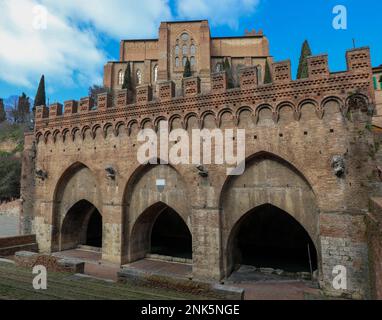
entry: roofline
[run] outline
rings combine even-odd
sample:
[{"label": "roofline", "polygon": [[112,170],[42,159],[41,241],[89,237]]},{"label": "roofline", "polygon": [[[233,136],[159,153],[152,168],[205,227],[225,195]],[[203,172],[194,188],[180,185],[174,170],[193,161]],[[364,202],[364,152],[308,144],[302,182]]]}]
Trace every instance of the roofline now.
[{"label": "roofline", "polygon": [[243,36],[231,36],[215,37],[211,37],[211,40],[230,39],[238,39],[255,38],[263,38],[266,36],[264,35],[245,35]]},{"label": "roofline", "polygon": [[175,21],[176,20],[169,21],[165,21],[161,23],[164,23],[170,24],[183,23],[193,23],[208,22],[208,19],[202,19],[200,20],[183,20]]},{"label": "roofline", "polygon": [[[229,36],[215,37],[211,37],[211,40],[215,40],[234,39],[238,39],[257,38],[263,38],[266,36],[264,35],[246,35],[242,36]],[[120,41],[122,42],[156,42],[160,40],[158,38],[154,38],[152,39],[124,39]]]},{"label": "roofline", "polygon": [[123,42],[156,42],[160,39],[157,38],[155,39],[130,39],[126,40],[126,39],[120,41]]}]

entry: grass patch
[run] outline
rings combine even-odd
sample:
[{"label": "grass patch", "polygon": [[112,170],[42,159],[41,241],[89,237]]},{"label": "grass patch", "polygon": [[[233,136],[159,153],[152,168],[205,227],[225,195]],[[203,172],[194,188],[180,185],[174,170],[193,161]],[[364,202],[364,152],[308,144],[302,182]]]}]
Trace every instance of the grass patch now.
[{"label": "grass patch", "polygon": [[33,275],[31,270],[0,262],[0,299],[33,300],[186,300],[193,300],[208,299],[205,297],[197,295],[184,294],[171,290],[156,288],[147,288],[116,283],[112,283],[90,278],[83,278],[72,275],[74,274],[50,272],[48,274],[48,290],[33,290],[32,283]]}]

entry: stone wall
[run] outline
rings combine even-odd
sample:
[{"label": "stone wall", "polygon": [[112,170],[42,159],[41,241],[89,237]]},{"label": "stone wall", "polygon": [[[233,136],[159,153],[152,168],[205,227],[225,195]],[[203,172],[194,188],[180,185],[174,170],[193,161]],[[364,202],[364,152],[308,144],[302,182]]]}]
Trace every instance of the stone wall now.
[{"label": "stone wall", "polygon": [[19,218],[21,214],[22,207],[22,203],[21,200],[18,199],[18,200],[7,202],[0,203],[0,215]]},{"label": "stone wall", "polygon": [[382,300],[382,198],[372,198],[371,201],[371,212],[367,218],[367,222],[368,230],[367,230],[369,250],[370,278],[372,298]]},{"label": "stone wall", "polygon": [[21,216],[22,206],[21,200],[16,200],[11,202],[5,202],[0,205],[0,237],[15,236],[19,235],[21,231],[20,216]]},{"label": "stone wall", "polygon": [[[164,204],[177,210],[191,230],[193,245],[193,278],[220,280],[227,276],[225,268],[228,255],[227,239],[237,221],[254,207],[268,203],[283,208],[307,230],[315,243],[318,254],[320,283],[328,292],[332,291],[333,268],[340,263],[347,268],[350,276],[349,288],[344,294],[357,298],[367,297],[369,290],[369,269],[365,219],[368,209],[370,191],[376,183],[375,160],[369,149],[372,136],[367,128],[371,118],[369,107],[374,105],[374,93],[372,88],[369,49],[350,50],[347,54],[348,71],[332,74],[328,72],[326,57],[320,56],[309,59],[309,79],[291,81],[290,61],[273,64],[274,80],[272,84],[257,84],[256,73],[245,74],[246,82],[256,84],[249,87],[200,93],[196,89],[193,95],[154,101],[146,100],[139,104],[129,104],[123,98],[114,106],[108,99],[102,110],[91,110],[87,107],[76,112],[71,109],[62,115],[51,114],[46,106],[37,107],[35,137],[28,136],[27,150],[35,150],[33,163],[40,174],[35,174],[30,163],[26,165],[33,174],[23,176],[24,214],[33,218],[38,243],[42,252],[49,252],[56,249],[53,240],[62,237],[62,220],[73,202],[83,199],[93,202],[103,217],[103,236],[102,259],[117,263],[124,263],[142,257],[148,235],[133,230],[150,230],[155,216],[144,216],[151,205]],[[189,132],[193,129],[246,129],[246,174],[236,179],[228,178],[226,165],[205,165],[209,176],[201,176],[194,165],[144,166],[137,162],[137,154],[140,144],[137,139],[138,130],[145,128],[157,129],[160,121],[169,121],[170,129],[183,128]],[[156,179],[165,179],[166,185],[162,192],[156,189]],[[334,170],[333,159],[339,159],[344,163],[340,172]],[[138,244],[137,255],[131,254],[133,246]],[[113,168],[115,175],[111,177],[106,168]]]}]

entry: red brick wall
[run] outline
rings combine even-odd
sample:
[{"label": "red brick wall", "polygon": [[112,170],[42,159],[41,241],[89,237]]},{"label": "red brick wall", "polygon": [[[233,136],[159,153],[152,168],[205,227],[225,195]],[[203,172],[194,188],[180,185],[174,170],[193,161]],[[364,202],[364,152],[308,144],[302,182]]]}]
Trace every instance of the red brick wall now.
[{"label": "red brick wall", "polygon": [[0,249],[9,247],[22,245],[34,243],[36,242],[36,236],[34,235],[27,235],[25,236],[20,236],[12,237],[0,238]]},{"label": "red brick wall", "polygon": [[372,199],[372,213],[368,216],[367,220],[368,234],[369,256],[370,277],[371,281],[372,298],[375,299],[382,300],[382,227],[377,217],[382,217],[382,207],[378,203],[378,199]]}]

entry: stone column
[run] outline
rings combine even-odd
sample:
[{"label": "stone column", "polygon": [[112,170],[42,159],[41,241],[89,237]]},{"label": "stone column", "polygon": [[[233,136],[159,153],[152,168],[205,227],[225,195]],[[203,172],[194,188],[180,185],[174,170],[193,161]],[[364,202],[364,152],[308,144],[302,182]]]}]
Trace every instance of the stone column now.
[{"label": "stone column", "polygon": [[218,208],[207,208],[205,209],[193,209],[192,215],[193,217],[192,227],[193,243],[193,274],[196,279],[214,280],[219,281],[222,277],[220,251],[220,233],[219,212]]},{"label": "stone column", "polygon": [[122,252],[121,254],[122,242],[122,206],[118,205],[104,204],[102,214],[103,224],[102,247],[102,260],[118,264],[121,264]]},{"label": "stone column", "polygon": [[[350,297],[354,299],[359,299],[368,298],[369,294],[368,248],[367,246],[365,218],[363,214],[339,213],[323,213],[320,217],[320,231],[322,267],[322,273],[320,277],[321,288],[331,295]],[[346,289],[340,290],[336,289],[333,282],[337,274],[333,273],[336,267],[346,271]]]},{"label": "stone column", "polygon": [[53,203],[44,201],[36,201],[35,205],[36,211],[35,210],[36,215],[34,219],[34,231],[36,235],[36,238],[40,252],[45,253],[50,253],[56,250],[58,248],[52,248],[53,224],[52,217],[53,219]]}]

